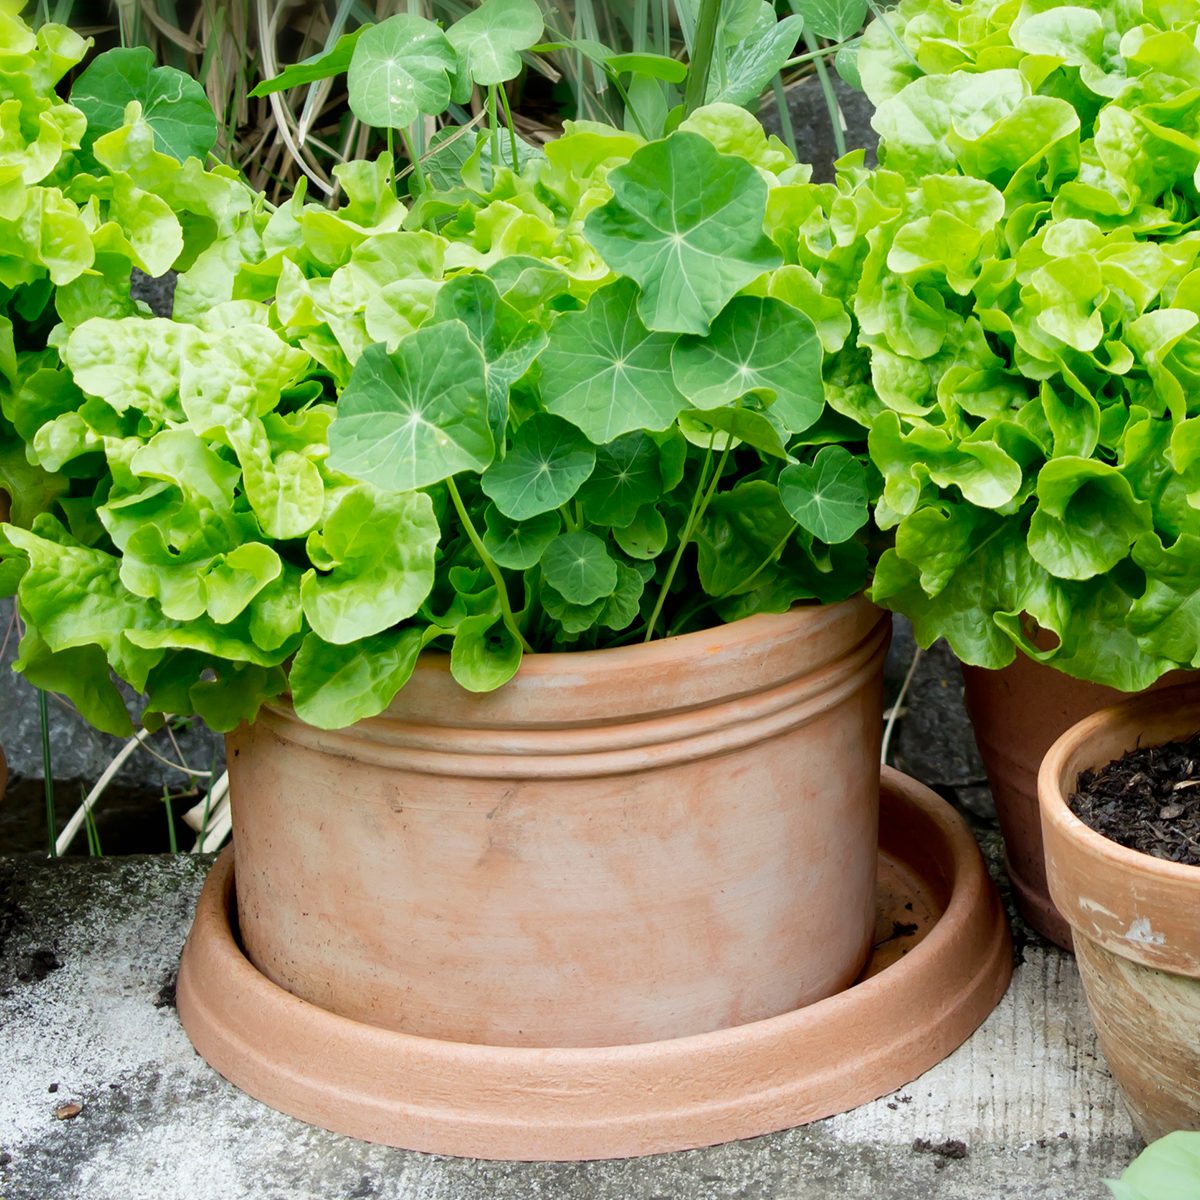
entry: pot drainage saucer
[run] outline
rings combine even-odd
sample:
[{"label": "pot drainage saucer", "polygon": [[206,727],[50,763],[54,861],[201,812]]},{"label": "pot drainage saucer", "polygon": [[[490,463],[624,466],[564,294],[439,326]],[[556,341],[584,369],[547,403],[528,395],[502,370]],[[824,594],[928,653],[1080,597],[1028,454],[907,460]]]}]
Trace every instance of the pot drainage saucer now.
[{"label": "pot drainage saucer", "polygon": [[969,1037],[1001,999],[1012,973],[1011,947],[1005,917],[972,835],[960,817],[931,791],[893,770],[885,769],[881,794],[877,927],[875,952],[857,983],[838,995],[782,1016],[705,1034],[637,1045],[559,1049],[517,1048],[446,1042],[391,1031],[334,1015],[285,991],[260,974],[242,952],[233,929],[233,860],[229,851],[217,862],[204,888],[181,965],[177,992],[180,1017],[197,1050],[222,1076],[272,1107],[331,1130],[368,1140],[432,1153],[513,1160],[594,1159],[674,1151],[759,1135],[821,1119],[890,1093],[934,1066]]}]

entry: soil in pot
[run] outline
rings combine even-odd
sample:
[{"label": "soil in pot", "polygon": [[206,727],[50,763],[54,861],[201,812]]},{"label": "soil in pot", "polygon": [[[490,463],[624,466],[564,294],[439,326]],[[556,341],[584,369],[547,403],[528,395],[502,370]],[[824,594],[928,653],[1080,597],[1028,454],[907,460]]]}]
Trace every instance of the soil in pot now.
[{"label": "soil in pot", "polygon": [[1165,861],[1200,867],[1200,733],[1187,739],[1135,750],[1100,769],[1082,772],[1069,802],[1071,810],[1091,828],[1121,845]]}]

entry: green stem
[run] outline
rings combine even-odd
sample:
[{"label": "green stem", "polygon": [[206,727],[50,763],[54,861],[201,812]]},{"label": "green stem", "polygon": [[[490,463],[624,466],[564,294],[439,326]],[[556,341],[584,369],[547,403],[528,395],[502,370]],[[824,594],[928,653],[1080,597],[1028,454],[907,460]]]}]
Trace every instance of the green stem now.
[{"label": "green stem", "polygon": [[519,628],[512,610],[505,580],[499,568],[486,549],[466,509],[454,479],[450,477],[447,481],[449,493],[463,527],[474,549],[496,586],[503,622],[527,654],[535,651]]},{"label": "green stem", "polygon": [[413,169],[418,192],[423,192],[426,187],[426,179],[419,155],[418,155],[407,131],[402,129],[400,133],[407,154]]},{"label": "green stem", "polygon": [[488,88],[487,107],[492,157],[494,169],[498,169],[501,159],[501,145],[499,131],[497,85],[492,85]]},{"label": "green stem", "polygon": [[712,442],[709,448],[690,512],[660,591],[643,640],[647,643],[653,639],[654,632],[686,550],[691,541],[696,529],[715,493],[731,451],[733,439],[729,438],[706,489],[706,479],[713,455]]},{"label": "green stem", "polygon": [[[847,153],[845,134],[842,126],[841,113],[827,65],[821,56],[814,58],[814,63],[830,119],[836,155],[839,159]],[[819,54],[816,42],[812,35],[806,32],[804,38],[810,52]]]},{"label": "green stem", "polygon": [[772,88],[784,141],[794,158],[799,158],[794,126],[791,115],[788,99],[781,75],[777,74],[772,81]]},{"label": "green stem", "polygon": [[519,172],[519,162],[518,143],[513,114],[506,89],[502,85],[498,90],[505,115],[507,128],[509,133],[512,162],[513,173]]},{"label": "green stem", "polygon": [[787,70],[802,65],[825,59],[835,54],[844,48],[852,44],[856,39],[852,38],[828,45],[794,57],[785,62],[780,70]]},{"label": "green stem", "polygon": [[49,858],[57,858],[57,824],[52,755],[50,741],[47,693],[39,688],[38,699],[43,767],[45,804]]},{"label": "green stem", "polygon": [[722,4],[722,0],[701,0],[690,67],[685,89],[684,104],[685,112],[689,115],[705,104],[709,82],[715,57]]},{"label": "green stem", "polygon": [[605,73],[621,100],[624,107],[624,111],[630,115],[637,127],[639,134],[648,141],[653,139],[632,103],[627,90],[620,81],[619,74],[606,66]]}]

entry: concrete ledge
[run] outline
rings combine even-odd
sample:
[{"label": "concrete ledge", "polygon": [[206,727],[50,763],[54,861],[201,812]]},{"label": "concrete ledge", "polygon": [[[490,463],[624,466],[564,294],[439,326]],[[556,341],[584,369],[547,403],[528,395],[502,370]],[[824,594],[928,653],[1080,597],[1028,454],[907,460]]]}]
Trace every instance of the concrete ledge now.
[{"label": "concrete ledge", "polygon": [[1096,1048],[1073,959],[1039,942],[1023,944],[1011,992],[977,1035],[944,1063],[892,1097],[803,1129],[702,1151],[621,1162],[527,1165],[441,1159],[362,1144],[308,1127],[264,1108],[227,1085],[193,1053],[169,1000],[174,968],[208,861],[181,856],[94,860],[0,860],[0,1200],[593,1200],[1102,1200],[1102,1178],[1119,1173],[1140,1147]]}]

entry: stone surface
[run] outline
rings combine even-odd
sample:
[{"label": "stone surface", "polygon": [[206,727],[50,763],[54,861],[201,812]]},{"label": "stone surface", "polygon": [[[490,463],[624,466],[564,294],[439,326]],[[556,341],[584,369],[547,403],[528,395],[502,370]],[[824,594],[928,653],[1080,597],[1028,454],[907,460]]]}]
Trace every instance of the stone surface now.
[{"label": "stone surface", "polygon": [[[812,164],[814,181],[823,182],[833,179],[833,164],[837,157],[830,114],[818,79],[813,76],[788,86],[786,94],[800,161]],[[835,75],[834,87],[842,119],[847,151],[865,147],[869,166],[875,164],[879,138],[870,125],[874,109],[864,94],[850,87]],[[768,132],[783,135],[777,104],[772,97],[763,103],[759,115]]]},{"label": "stone surface", "polygon": [[[1025,942],[1009,995],[973,1039],[942,1064],[896,1094],[849,1114],[789,1132],[706,1150],[629,1161],[531,1165],[443,1159],[363,1144],[317,1130],[264,1108],[217,1078],[193,1053],[169,1003],[172,976],[207,861],[182,856],[49,864],[31,858],[0,860],[0,1149],[0,1194],[6,1200],[163,1200],[532,1200],[968,1200],[1103,1200],[1102,1178],[1119,1172],[1139,1147],[1096,1048],[1073,961],[1041,942]],[[74,1103],[82,1109],[73,1119],[55,1116]]]}]

